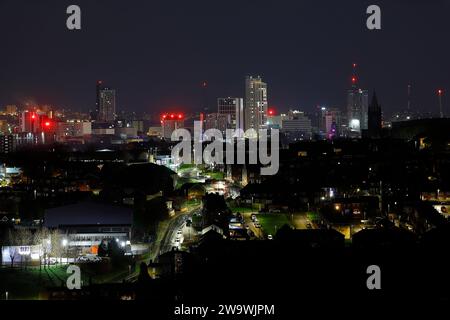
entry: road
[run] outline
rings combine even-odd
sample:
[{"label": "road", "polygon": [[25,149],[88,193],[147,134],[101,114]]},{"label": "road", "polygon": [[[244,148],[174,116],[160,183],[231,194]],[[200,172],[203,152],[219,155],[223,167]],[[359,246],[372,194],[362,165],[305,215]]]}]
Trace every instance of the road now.
[{"label": "road", "polygon": [[[161,241],[154,242],[151,248],[151,254],[149,260],[154,261],[159,255],[172,250],[174,238],[176,237],[176,234],[179,229],[183,228],[183,235],[188,237],[192,235],[190,228],[184,226],[187,218],[201,209],[198,206],[186,212],[181,213],[171,218],[167,227],[162,232],[164,233]],[[133,282],[137,280],[138,274],[139,273],[135,273],[124,278],[128,282]],[[147,265],[150,261],[146,261]]]},{"label": "road", "polygon": [[173,246],[174,246],[173,242],[175,237],[178,230],[182,228],[185,223],[188,216],[188,214],[180,214],[180,215],[171,220],[168,227],[167,228],[160,245],[158,254],[159,255],[171,250],[172,250]]},{"label": "road", "polygon": [[293,225],[296,229],[308,229],[308,224],[311,225],[312,228],[314,228],[314,224],[308,219],[305,213],[296,213],[294,214],[290,214],[289,217]]},{"label": "road", "polygon": [[160,243],[158,248],[154,248],[155,254],[159,255],[168,251],[172,250],[177,231],[181,229],[183,231],[183,235],[185,239],[193,234],[191,228],[185,227],[185,223],[188,217],[192,216],[192,214],[200,210],[199,208],[194,208],[194,209],[185,213],[182,213],[171,219],[166,229],[163,237]]}]

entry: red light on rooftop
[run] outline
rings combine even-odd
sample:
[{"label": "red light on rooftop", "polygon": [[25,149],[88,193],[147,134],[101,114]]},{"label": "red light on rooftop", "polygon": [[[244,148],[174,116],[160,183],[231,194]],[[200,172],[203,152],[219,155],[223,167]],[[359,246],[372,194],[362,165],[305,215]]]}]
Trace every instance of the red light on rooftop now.
[{"label": "red light on rooftop", "polygon": [[356,77],[352,77],[351,79],[352,83],[356,83],[357,80]]},{"label": "red light on rooftop", "polygon": [[48,120],[46,123],[45,121],[45,126],[48,127],[50,126],[50,122]]},{"label": "red light on rooftop", "polygon": [[354,68],[358,67],[357,66],[356,62],[355,64],[354,62],[352,66],[354,67],[352,68]]},{"label": "red light on rooftop", "polygon": [[443,90],[442,89],[438,89],[438,94],[440,97],[443,93]]},{"label": "red light on rooftop", "polygon": [[36,117],[35,114],[32,114],[31,117],[33,119],[37,118]]},{"label": "red light on rooftop", "polygon": [[171,119],[174,119],[175,117],[174,113],[173,115],[172,113],[170,116]]},{"label": "red light on rooftop", "polygon": [[275,114],[275,111],[273,109],[269,109],[268,112],[269,115],[271,116]]},{"label": "red light on rooftop", "polygon": [[182,119],[182,117],[183,117],[181,113],[179,114],[178,115],[178,119]]}]

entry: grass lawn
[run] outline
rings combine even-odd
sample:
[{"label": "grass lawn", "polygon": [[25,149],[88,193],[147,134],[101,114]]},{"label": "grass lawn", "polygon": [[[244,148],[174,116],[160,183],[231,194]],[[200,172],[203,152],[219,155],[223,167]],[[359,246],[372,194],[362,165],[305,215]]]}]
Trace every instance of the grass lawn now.
[{"label": "grass lawn", "polygon": [[255,210],[251,208],[247,207],[232,207],[230,208],[233,213],[240,212],[238,213],[243,213],[254,212]]},{"label": "grass lawn", "polygon": [[292,226],[291,222],[288,218],[286,214],[282,214],[278,213],[279,214],[259,214],[257,217],[265,234],[268,234],[275,235],[277,230],[279,230],[283,225],[287,224],[290,226]]},{"label": "grass lawn", "polygon": [[179,168],[179,170],[184,170],[196,167],[196,165],[194,164],[190,164],[182,163]]},{"label": "grass lawn", "polygon": [[191,178],[179,178],[178,177],[177,182],[175,189],[179,189],[180,188],[186,183],[197,183],[198,181],[197,179]]},{"label": "grass lawn", "polygon": [[206,176],[208,176],[212,179],[219,180],[223,180],[224,178],[224,174],[223,172],[219,172],[207,171],[209,172],[204,172],[205,177]]},{"label": "grass lawn", "polygon": [[[123,278],[124,278],[129,275],[129,271],[128,266],[122,266],[120,267],[115,267],[110,270],[111,271],[105,272],[90,272],[91,276],[92,274],[92,279],[93,283],[104,283],[121,282]],[[88,285],[89,281],[89,279],[88,279],[84,281],[84,285]],[[85,268],[84,273],[88,272]],[[83,274],[83,269],[81,270],[82,274]]]},{"label": "grass lawn", "polygon": [[[66,281],[68,274],[66,273],[67,265],[61,265],[59,266],[51,266],[40,270],[39,267],[28,267],[27,269],[16,267],[12,269],[8,267],[0,268],[0,291],[4,294],[7,290],[9,294],[9,299],[28,300],[32,300],[39,299],[39,293],[45,290],[46,287],[59,286]],[[86,280],[82,274],[82,280],[86,282]],[[0,299],[4,299],[3,295]]]},{"label": "grass lawn", "polygon": [[[12,269],[8,267],[0,267],[0,300],[5,298],[4,295],[8,291],[9,299],[14,300],[34,300],[39,299],[39,292],[45,292],[46,288],[65,285],[68,275],[66,271],[68,266],[66,265],[58,265],[40,269],[37,267],[28,267],[27,269],[16,267]],[[129,275],[129,271],[128,266],[113,268],[107,272],[99,272],[94,265],[80,265],[81,269],[81,279],[83,285],[89,285],[89,277],[91,274],[93,283],[106,283],[122,281],[122,279]],[[142,261],[149,257],[144,255],[137,265]]]},{"label": "grass lawn", "polygon": [[306,214],[308,219],[311,221],[315,221],[320,220],[320,214],[319,214],[316,212],[307,212]]},{"label": "grass lawn", "polygon": [[188,210],[193,208],[192,207],[200,206],[199,205],[201,204],[201,200],[197,199],[192,199],[184,201],[183,205],[189,208],[188,209]]},{"label": "grass lawn", "polygon": [[38,299],[39,293],[45,286],[49,284],[49,280],[46,278],[44,272],[40,278],[38,273],[18,269],[0,268],[0,285],[1,299],[5,299],[5,292],[8,292],[9,299]]}]

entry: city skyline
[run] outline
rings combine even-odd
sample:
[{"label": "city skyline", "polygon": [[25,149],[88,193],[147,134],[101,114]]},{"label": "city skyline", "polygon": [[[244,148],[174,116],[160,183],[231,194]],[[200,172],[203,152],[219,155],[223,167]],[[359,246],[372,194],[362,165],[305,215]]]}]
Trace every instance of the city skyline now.
[{"label": "city skyline", "polygon": [[325,313],[361,316],[381,311],[384,318],[397,308],[403,315],[421,305],[427,312],[450,302],[449,250],[450,244],[450,63],[449,22],[450,0],[351,0],[343,1],[321,0],[194,0],[111,1],[101,0],[0,0],[0,253],[0,301],[11,312],[64,315],[74,305],[76,317],[116,318],[142,314],[153,319],[223,318],[256,319],[297,319],[310,310],[317,317]]},{"label": "city skyline", "polygon": [[[402,2],[394,4],[383,1],[379,3],[383,10],[383,30],[372,32],[365,28],[365,4],[355,1],[341,5],[324,0],[320,6],[311,2],[299,4],[289,2],[276,8],[269,2],[263,1],[257,7],[250,3],[238,6],[234,3],[213,5],[202,1],[174,6],[158,2],[152,5],[140,3],[123,12],[121,2],[114,2],[103,8],[99,3],[79,2],[84,18],[80,32],[69,32],[64,25],[66,2],[62,1],[55,6],[45,2],[23,6],[19,1],[14,3],[6,1],[9,10],[1,13],[0,30],[9,30],[18,37],[3,36],[3,46],[10,49],[1,53],[0,63],[3,71],[0,79],[4,85],[0,89],[0,105],[31,103],[52,105],[87,112],[95,108],[95,94],[92,90],[92,83],[101,79],[117,90],[120,98],[117,110],[157,113],[168,108],[181,108],[187,112],[201,111],[204,95],[202,84],[207,81],[207,102],[214,110],[216,98],[229,96],[244,97],[243,79],[248,75],[260,75],[270,86],[269,105],[281,110],[296,108],[311,112],[318,105],[345,108],[352,63],[357,62],[361,87],[371,91],[375,88],[383,100],[384,111],[391,113],[408,109],[408,85],[411,84],[411,110],[440,113],[436,92],[439,87],[444,90],[443,107],[448,112],[444,91],[450,86],[445,73],[450,67],[447,59],[449,48],[445,41],[445,14],[448,4],[443,1],[435,1],[425,4],[415,2],[403,9]],[[251,13],[269,22],[261,24],[262,32],[253,35],[256,41],[267,44],[261,50],[248,43],[240,25],[221,27],[231,17],[246,19]],[[36,54],[23,56],[29,47],[41,48]],[[224,41],[235,41],[228,51]],[[427,24],[418,23],[421,17],[426,18]],[[21,18],[21,28],[13,22]]]}]

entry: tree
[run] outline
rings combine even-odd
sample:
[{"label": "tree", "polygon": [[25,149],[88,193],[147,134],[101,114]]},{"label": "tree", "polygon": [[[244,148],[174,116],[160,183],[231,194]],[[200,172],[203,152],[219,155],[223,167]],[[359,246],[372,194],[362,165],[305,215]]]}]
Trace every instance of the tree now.
[{"label": "tree", "polygon": [[100,257],[106,257],[108,254],[108,242],[106,240],[102,240],[98,247],[98,251],[97,255]]},{"label": "tree", "polygon": [[156,228],[159,221],[162,221],[168,217],[168,210],[165,197],[158,197],[148,201],[145,201],[145,199],[139,198],[135,201],[135,205],[133,217],[133,237],[141,240],[147,236],[156,232]]},{"label": "tree", "polygon": [[138,277],[138,282],[142,284],[146,284],[147,282],[151,280],[150,276],[148,272],[148,266],[144,263],[146,262],[141,262],[140,265],[140,271]]},{"label": "tree", "polygon": [[61,258],[64,252],[64,248],[62,243],[63,239],[62,235],[58,229],[53,229],[55,230],[50,231],[50,250],[49,255],[56,258]]},{"label": "tree", "polygon": [[113,239],[109,241],[108,248],[108,256],[111,257],[112,261],[115,263],[121,260],[121,259],[124,255],[124,251],[123,248],[120,247],[118,242],[115,240]]},{"label": "tree", "polygon": [[9,229],[6,238],[6,242],[8,246],[10,259],[11,263],[11,267],[13,267],[14,263],[14,261],[18,255],[18,250],[17,245],[18,243],[17,238],[13,230]]},{"label": "tree", "polygon": [[50,247],[50,242],[49,244],[50,238],[50,231],[46,228],[44,227],[37,230],[34,235],[34,244],[39,246],[41,247],[39,251],[40,268],[41,270],[42,261],[42,257],[46,257],[49,251]]},{"label": "tree", "polygon": [[[16,242],[18,246],[22,246],[31,247],[33,240],[33,236],[30,230],[28,229],[22,228],[24,229],[18,229],[16,232],[15,236],[16,238]],[[28,260],[28,255],[24,257],[22,254],[21,259],[21,263],[23,266],[23,261],[25,258],[25,268],[26,268]]]}]

